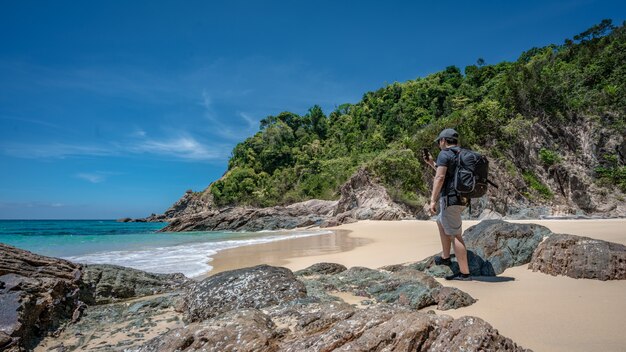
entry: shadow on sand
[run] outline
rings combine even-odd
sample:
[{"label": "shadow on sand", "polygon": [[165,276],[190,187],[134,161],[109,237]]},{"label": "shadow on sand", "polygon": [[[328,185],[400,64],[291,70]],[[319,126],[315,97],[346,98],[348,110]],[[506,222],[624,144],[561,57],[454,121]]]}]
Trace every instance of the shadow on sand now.
[{"label": "shadow on sand", "polygon": [[514,281],[516,279],[512,277],[502,276],[472,276],[472,281],[486,282],[491,283],[497,283]]}]

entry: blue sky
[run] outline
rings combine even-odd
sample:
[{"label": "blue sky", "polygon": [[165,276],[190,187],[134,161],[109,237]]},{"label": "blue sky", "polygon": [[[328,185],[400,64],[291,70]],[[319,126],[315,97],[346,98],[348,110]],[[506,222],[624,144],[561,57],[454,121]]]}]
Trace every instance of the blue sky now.
[{"label": "blue sky", "polygon": [[364,93],[392,82],[411,80],[456,64],[462,68],[482,57],[488,64],[515,59],[521,52],[535,46],[559,43],[608,17],[620,25],[626,16],[626,2],[617,1],[365,1],[106,1],[2,1],[0,15],[0,219],[100,219],[143,216],[164,211],[188,189],[201,190],[224,173],[231,150],[239,142],[256,133],[260,119],[288,110],[301,114],[317,103],[327,114],[340,104],[358,102]]}]

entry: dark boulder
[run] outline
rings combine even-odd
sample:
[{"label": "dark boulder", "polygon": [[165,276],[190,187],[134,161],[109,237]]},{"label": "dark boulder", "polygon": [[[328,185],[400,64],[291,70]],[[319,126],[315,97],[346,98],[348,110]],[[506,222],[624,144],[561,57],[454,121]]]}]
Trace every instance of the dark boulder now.
[{"label": "dark boulder", "polygon": [[619,244],[590,238],[564,234],[554,234],[540,244],[534,253],[528,269],[552,275],[563,275],[575,278],[580,278],[604,280],[621,280],[626,279],[626,246]]},{"label": "dark boulder", "polygon": [[323,275],[334,274],[342,272],[348,269],[344,265],[333,263],[316,263],[302,270],[296,271],[294,274],[297,276],[302,276]]},{"label": "dark boulder", "polygon": [[[552,234],[548,228],[534,224],[523,224],[511,223],[500,220],[485,220],[466,230],[463,235],[464,241],[468,250],[468,261],[470,272],[473,276],[495,276],[500,274],[508,268],[529,263],[535,250],[544,239]],[[396,271],[405,267],[409,267],[417,270],[424,271],[433,276],[438,277],[449,275],[460,270],[455,256],[451,255],[452,264],[448,266],[435,264],[434,255],[421,261],[402,265],[396,265],[383,268],[392,271]]]},{"label": "dark boulder", "polygon": [[472,251],[476,256],[485,262],[480,263],[481,274],[489,276],[501,274],[505,269],[529,263],[532,257],[533,252],[544,239],[553,233],[546,227],[534,224],[520,224],[510,223],[499,220],[487,220],[467,229],[464,233],[463,237],[468,249]]},{"label": "dark boulder", "polygon": [[6,348],[32,348],[46,335],[58,329],[64,321],[71,319],[81,305],[79,299],[79,281],[81,277],[80,266],[68,261],[39,255],[0,243],[0,330],[4,333],[1,339]]},{"label": "dark boulder", "polygon": [[390,272],[360,267],[353,267],[346,271],[332,275],[322,275],[312,278],[302,277],[301,279],[309,287],[318,288],[311,290],[310,294],[316,294],[321,301],[328,301],[327,293],[334,291],[349,292],[357,296],[373,299],[377,302],[397,305],[417,309],[433,305],[437,305],[440,310],[451,309],[472,305],[475,301],[470,295],[455,288],[445,288],[430,276],[422,272],[409,268],[404,268],[396,272]]},{"label": "dark boulder", "polygon": [[180,289],[192,283],[192,281],[181,274],[160,274],[150,273],[139,270],[114,265],[102,264],[95,264],[93,265],[85,265],[83,269],[83,276],[81,282],[81,299],[88,304],[99,304],[108,303],[131,298],[156,294],[170,291]]},{"label": "dark boulder", "polygon": [[219,273],[191,286],[179,310],[183,312],[186,321],[192,322],[205,320],[231,310],[245,308],[260,308],[278,304],[306,297],[307,292],[304,284],[296,279],[294,275],[289,269],[263,265]]}]

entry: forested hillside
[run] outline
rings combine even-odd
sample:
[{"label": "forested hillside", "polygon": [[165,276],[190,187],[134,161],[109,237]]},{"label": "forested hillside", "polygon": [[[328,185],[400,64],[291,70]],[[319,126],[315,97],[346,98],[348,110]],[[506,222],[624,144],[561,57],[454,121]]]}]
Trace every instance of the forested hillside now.
[{"label": "forested hillside", "polygon": [[495,180],[505,184],[493,197],[499,211],[510,212],[510,201],[495,198],[510,197],[529,204],[567,205],[587,211],[597,210],[592,198],[598,191],[621,197],[620,192],[626,192],[625,144],[624,139],[626,107],[626,28],[624,23],[616,28],[609,19],[557,45],[529,49],[514,62],[503,62],[490,65],[481,60],[463,69],[453,66],[423,78],[392,84],[364,95],[359,103],[342,105],[327,115],[316,105],[304,115],[286,112],[262,119],[259,132],[235,146],[225,175],[198,196],[213,198],[212,202],[219,207],[233,205],[268,206],[292,203],[309,199],[337,199],[339,188],[358,168],[365,167],[376,176],[397,202],[416,207],[422,206],[428,196],[431,173],[421,162],[421,148],[429,148],[434,155],[438,151],[432,140],[442,128],[453,127],[460,132],[462,145],[483,152],[490,157]]}]

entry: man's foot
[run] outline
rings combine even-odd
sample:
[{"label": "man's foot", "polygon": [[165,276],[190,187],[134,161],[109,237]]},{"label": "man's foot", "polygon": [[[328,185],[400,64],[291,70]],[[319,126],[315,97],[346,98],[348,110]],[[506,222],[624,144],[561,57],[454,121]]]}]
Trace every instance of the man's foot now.
[{"label": "man's foot", "polygon": [[452,275],[446,276],[445,279],[448,280],[471,281],[472,279],[472,278],[470,274],[464,274],[459,272]]},{"label": "man's foot", "polygon": [[434,260],[435,264],[438,265],[445,265],[450,266],[451,264],[451,259],[449,258],[443,258],[439,256],[436,256]]}]

